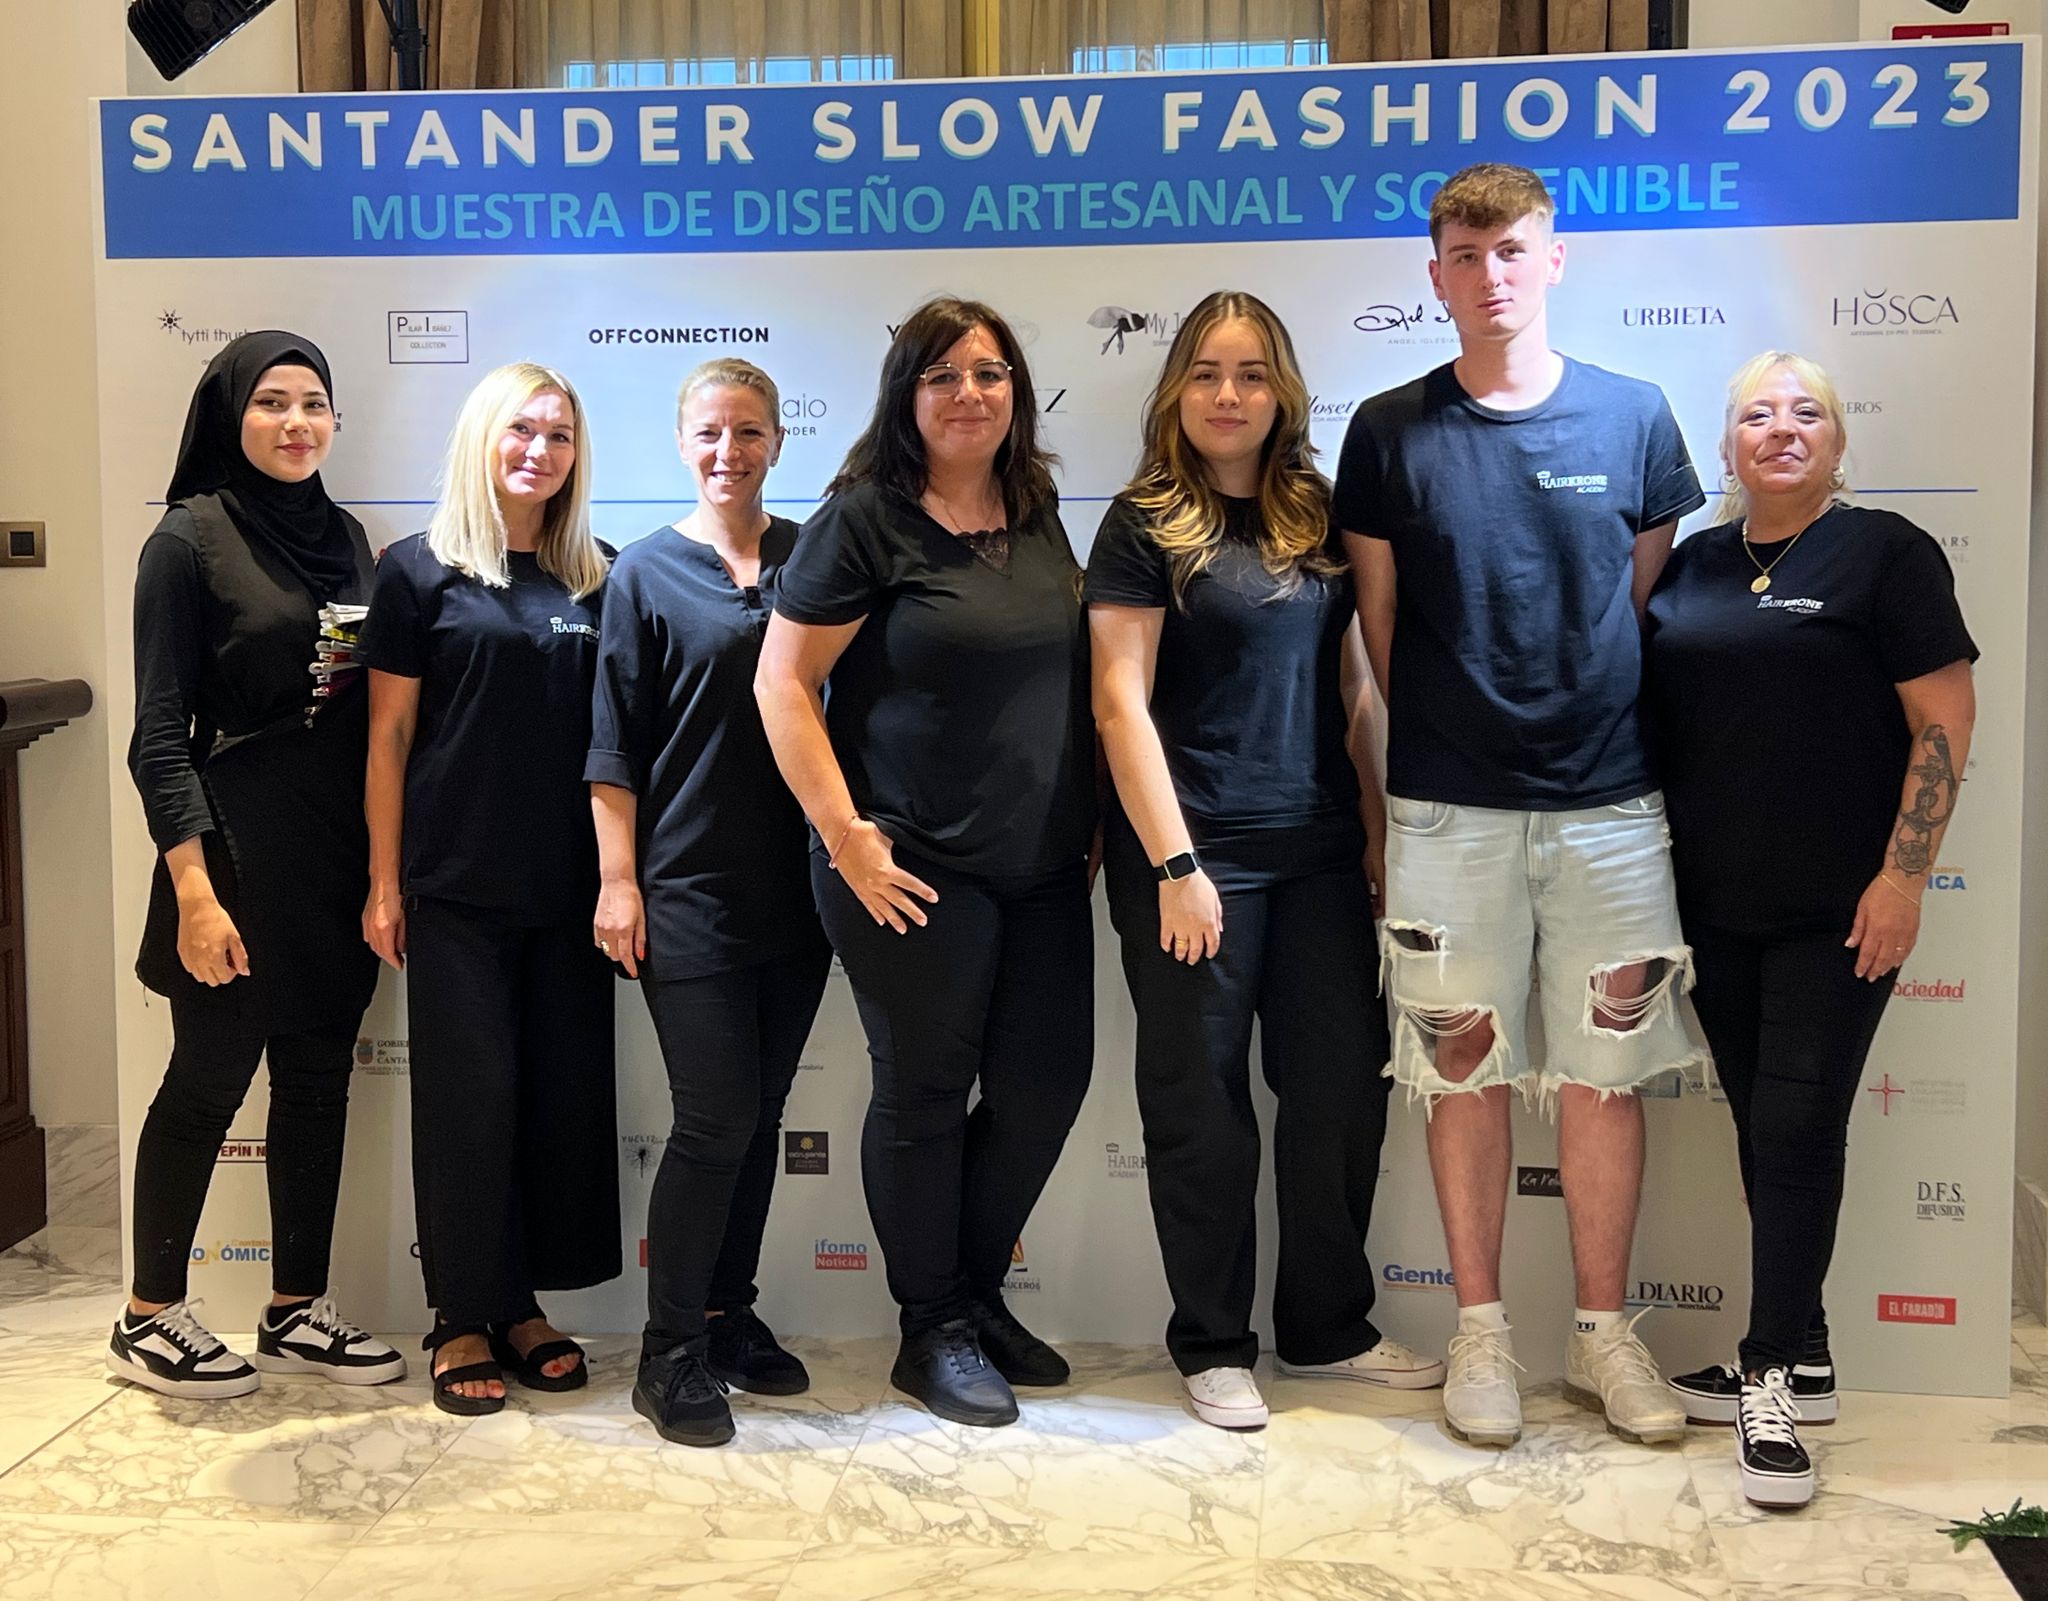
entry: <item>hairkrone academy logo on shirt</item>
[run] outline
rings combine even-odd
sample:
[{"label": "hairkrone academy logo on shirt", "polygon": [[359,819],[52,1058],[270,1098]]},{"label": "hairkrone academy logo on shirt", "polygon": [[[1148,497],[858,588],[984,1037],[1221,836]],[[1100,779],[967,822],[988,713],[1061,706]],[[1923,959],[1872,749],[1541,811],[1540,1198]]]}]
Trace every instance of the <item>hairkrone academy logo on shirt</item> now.
[{"label": "hairkrone academy logo on shirt", "polygon": [[1765,595],[1759,599],[1757,609],[1779,609],[1809,615],[1822,612],[1825,601],[1810,598],[1776,597]]},{"label": "hairkrone academy logo on shirt", "polygon": [[589,624],[556,616],[550,618],[551,631],[556,634],[579,634],[595,639],[599,638],[599,629]]},{"label": "hairkrone academy logo on shirt", "polygon": [[1569,491],[1581,494],[1602,494],[1608,492],[1609,479],[1607,474],[1584,474],[1566,475],[1554,474],[1547,470],[1540,470],[1535,474],[1537,486],[1545,491],[1558,490]]}]

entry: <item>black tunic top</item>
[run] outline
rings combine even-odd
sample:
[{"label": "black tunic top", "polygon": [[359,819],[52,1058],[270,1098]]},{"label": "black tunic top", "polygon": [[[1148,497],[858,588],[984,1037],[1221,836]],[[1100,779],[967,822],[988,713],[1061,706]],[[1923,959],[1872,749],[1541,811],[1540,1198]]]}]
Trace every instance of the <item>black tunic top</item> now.
[{"label": "black tunic top", "polygon": [[1009,561],[999,571],[912,502],[869,483],[829,499],[805,525],[779,580],[775,610],[795,622],[830,626],[866,619],[829,676],[826,716],[832,743],[856,807],[903,848],[964,873],[989,876],[1036,874],[1079,859],[1088,851],[1095,817],[1086,629],[1080,597],[1080,572],[1052,501],[1013,529]]},{"label": "black tunic top", "polygon": [[1341,690],[1342,644],[1356,608],[1347,572],[1304,573],[1291,592],[1266,568],[1257,547],[1263,520],[1256,500],[1225,498],[1225,539],[1208,567],[1188,582],[1182,602],[1172,597],[1170,561],[1147,530],[1144,514],[1121,496],[1112,503],[1091,549],[1084,593],[1090,603],[1164,610],[1150,706],[1181,808],[1199,820],[1247,828],[1296,827],[1337,817],[1358,821],[1358,779],[1346,747],[1348,716]]},{"label": "black tunic top", "polygon": [[366,667],[422,681],[415,737],[406,773],[401,869],[404,893],[492,911],[521,926],[547,926],[591,917],[599,885],[595,833],[582,771],[590,740],[591,697],[598,653],[602,589],[577,600],[528,553],[508,552],[510,585],[494,589],[440,562],[421,534],[395,542],[382,555],[359,653]]},{"label": "black tunic top", "polygon": [[753,682],[779,570],[796,543],[797,527],[774,517],[761,538],[757,584],[740,588],[713,547],[663,527],[623,549],[606,584],[586,779],[636,793],[637,862],[648,928],[644,973],[657,980],[689,979],[769,961],[824,944],[809,883],[804,816],[780,777],[754,698]]},{"label": "black tunic top", "polygon": [[1750,590],[1758,568],[1745,553],[1739,525],[1714,526],[1679,542],[1653,593],[1647,613],[1645,705],[1668,808],[1681,911],[1687,919],[1758,938],[1848,931],[1861,895],[1884,864],[1913,742],[1895,686],[1978,654],[1957,606],[1948,560],[1934,539],[1901,516],[1872,509],[1837,505],[1808,527],[1795,546],[1756,547],[1772,574],[1767,593]]},{"label": "black tunic top", "polygon": [[[367,721],[362,683],[347,683],[310,719],[319,601],[277,553],[242,536],[213,495],[171,506],[141,550],[135,605],[136,718],[128,759],[159,852],[200,836],[216,896],[234,921],[248,952],[250,974],[214,990],[192,978],[177,957],[177,905],[166,865],[158,860],[137,972],[149,989],[186,1003],[226,1005],[268,1033],[295,1032],[359,1019],[375,985],[377,960],[361,937],[360,918],[367,891],[367,835],[362,813]],[[359,605],[369,593],[372,561],[360,526],[346,518],[358,570],[334,598]]]}]

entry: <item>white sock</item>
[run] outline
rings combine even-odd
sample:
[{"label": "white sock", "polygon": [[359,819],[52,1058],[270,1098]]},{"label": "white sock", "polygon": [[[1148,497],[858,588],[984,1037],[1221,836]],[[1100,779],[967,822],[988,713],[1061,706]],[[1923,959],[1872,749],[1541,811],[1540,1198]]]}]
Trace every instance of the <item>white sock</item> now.
[{"label": "white sock", "polygon": [[1505,1315],[1504,1304],[1501,1300],[1468,1306],[1461,1306],[1458,1311],[1459,1333],[1475,1333],[1489,1331],[1504,1331],[1509,1327]]},{"label": "white sock", "polygon": [[1581,1334],[1607,1334],[1619,1329],[1627,1317],[1624,1310],[1590,1310],[1576,1306],[1573,1314],[1575,1331]]}]

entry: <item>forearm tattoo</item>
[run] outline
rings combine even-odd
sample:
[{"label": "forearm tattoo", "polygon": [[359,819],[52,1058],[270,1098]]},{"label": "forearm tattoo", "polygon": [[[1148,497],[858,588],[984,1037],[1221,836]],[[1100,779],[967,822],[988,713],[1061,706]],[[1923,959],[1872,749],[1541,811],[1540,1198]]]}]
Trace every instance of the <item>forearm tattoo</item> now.
[{"label": "forearm tattoo", "polygon": [[1909,769],[1908,778],[1917,781],[1910,803],[1901,810],[1893,839],[1892,864],[1903,873],[1916,876],[1927,873],[1933,864],[1936,836],[1952,815],[1959,785],[1946,732],[1940,724],[1929,724],[1919,736],[1917,761]]}]

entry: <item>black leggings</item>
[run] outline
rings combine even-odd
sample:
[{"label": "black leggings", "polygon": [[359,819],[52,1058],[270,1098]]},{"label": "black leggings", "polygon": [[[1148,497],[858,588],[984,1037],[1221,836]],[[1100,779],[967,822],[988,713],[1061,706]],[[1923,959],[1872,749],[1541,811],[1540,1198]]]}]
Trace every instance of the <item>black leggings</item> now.
[{"label": "black leggings", "polygon": [[232,1008],[207,997],[199,1003],[171,1000],[174,1041],[170,1063],[141,1130],[136,1159],[133,1214],[134,1297],[147,1303],[183,1300],[194,1237],[224,1138],[252,1083],[258,1063],[267,1054],[270,1084],[266,1169],[270,1203],[272,1285],[279,1294],[315,1296],[326,1292],[344,1143],[356,1023],[334,1024],[311,1031],[269,1035],[236,1019]]},{"label": "black leggings", "polygon": [[872,1057],[873,1091],[862,1135],[863,1184],[904,1334],[920,1333],[965,1312],[972,1297],[998,1297],[1016,1242],[1056,1162],[1088,1088],[1093,1046],[1093,922],[1084,863],[1022,878],[967,877],[897,849],[896,862],[938,891],[926,925],[901,935],[873,920],[818,850],[812,850],[812,880],[820,915],[851,981]]},{"label": "black leggings", "polygon": [[725,1312],[753,1306],[758,1292],[754,1281],[776,1176],[778,1138],[784,1106],[825,988],[831,957],[822,944],[801,954],[694,979],[666,981],[643,977],[642,986],[666,1064],[673,1109],[672,1126],[654,1182],[648,1215],[648,1317],[642,1347],[650,1356],[704,1336],[707,1309]]},{"label": "black leggings", "polygon": [[588,920],[542,928],[511,926],[490,912],[414,897],[408,901],[407,995],[410,1034],[413,1171],[421,1265],[429,1303],[447,1325],[463,1328],[535,1316],[534,1291],[585,1288],[618,1276],[621,1260],[614,1056],[613,965],[594,948]]},{"label": "black leggings", "polygon": [[1202,859],[1222,898],[1224,932],[1218,955],[1189,966],[1160,949],[1157,877],[1127,824],[1118,818],[1107,833],[1110,900],[1137,1018],[1136,1079],[1153,1213],[1174,1308],[1165,1340],[1181,1372],[1254,1365],[1259,1343],[1250,1326],[1256,1279],[1256,1194],[1262,1141],[1249,1087],[1253,1019],[1260,1025],[1262,1073],[1278,1098],[1273,1151],[1280,1246],[1273,1309],[1277,1354],[1292,1363],[1319,1364],[1345,1360],[1377,1344],[1374,1277],[1364,1249],[1376,1190],[1389,1096],[1387,1018],[1375,992],[1376,948],[1361,840],[1336,863],[1305,864],[1286,830],[1264,830],[1229,847],[1203,843]]},{"label": "black leggings", "polygon": [[1874,983],[1854,976],[1857,952],[1844,946],[1844,933],[1761,940],[1691,923],[1685,931],[1693,950],[1697,980],[1693,998],[1735,1121],[1741,1174],[1749,1204],[1752,1238],[1752,1299],[1749,1331],[1739,1350],[1746,1371],[1807,1360],[1826,1348],[1822,1290],[1831,1260],[1844,1186],[1847,1130],[1867,1055],[1893,987],[1891,974]]}]

